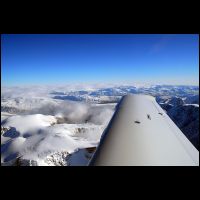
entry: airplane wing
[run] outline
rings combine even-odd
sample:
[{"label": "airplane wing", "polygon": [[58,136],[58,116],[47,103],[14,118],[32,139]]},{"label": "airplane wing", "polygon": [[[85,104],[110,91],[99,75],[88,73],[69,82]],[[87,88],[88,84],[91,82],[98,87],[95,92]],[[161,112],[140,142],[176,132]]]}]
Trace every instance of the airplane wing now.
[{"label": "airplane wing", "polygon": [[99,145],[89,164],[89,165],[100,166],[143,166],[199,166],[199,152],[186,137],[168,116],[155,100],[155,98],[147,95],[126,95],[121,99],[111,120],[103,134]]}]

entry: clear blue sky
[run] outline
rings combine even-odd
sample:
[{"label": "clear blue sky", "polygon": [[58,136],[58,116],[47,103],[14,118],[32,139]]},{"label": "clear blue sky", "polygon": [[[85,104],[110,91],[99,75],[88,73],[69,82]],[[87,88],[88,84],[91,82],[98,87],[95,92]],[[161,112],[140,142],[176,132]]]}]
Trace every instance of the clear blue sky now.
[{"label": "clear blue sky", "polygon": [[199,35],[185,34],[138,34],[90,34],[86,35],[76,34],[72,35],[64,34],[6,34],[1,36],[1,62],[2,72],[1,76],[3,85],[38,84],[53,84],[89,82],[98,82],[102,83],[107,82],[144,82],[163,83],[168,84],[172,83],[177,84],[185,84],[198,85],[199,69]]}]

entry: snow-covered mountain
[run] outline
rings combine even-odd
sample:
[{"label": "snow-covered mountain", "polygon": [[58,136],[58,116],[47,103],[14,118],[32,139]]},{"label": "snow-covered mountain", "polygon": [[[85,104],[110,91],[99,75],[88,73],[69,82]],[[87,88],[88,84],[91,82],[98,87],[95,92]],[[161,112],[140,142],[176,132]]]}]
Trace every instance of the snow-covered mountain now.
[{"label": "snow-covered mountain", "polygon": [[1,159],[6,163],[16,163],[16,158],[20,158],[22,162],[22,160],[32,160],[35,164],[40,165],[52,165],[50,158],[56,156],[59,162],[59,156],[61,156],[63,160],[64,155],[67,163],[67,156],[73,153],[79,149],[83,149],[96,146],[98,143],[102,132],[104,128],[104,125],[86,124],[70,124],[64,123],[59,125],[56,117],[38,114],[34,114],[36,115],[14,116],[10,117],[2,121],[2,127],[9,129],[3,133],[2,138],[3,145],[1,147]]},{"label": "snow-covered mountain", "polygon": [[159,85],[136,85],[132,86],[126,85],[112,85],[108,86],[98,85],[92,86],[86,85],[82,86],[78,86],[53,86],[49,87],[45,86],[35,87],[3,87],[1,95],[1,165],[85,165],[89,160],[96,147],[105,128],[113,115],[116,105],[123,95],[130,93],[139,94],[148,94],[154,96],[161,106],[194,145],[199,150],[199,86],[181,86]]},{"label": "snow-covered mountain", "polygon": [[[2,121],[1,122],[1,165],[54,165],[58,166],[67,165],[83,165],[83,163],[87,164],[91,156],[91,152],[88,152],[88,149],[94,148],[98,145],[100,138],[112,115],[115,108],[115,104],[92,104],[61,100],[52,104],[50,100],[47,104],[34,104],[22,110],[18,109],[15,114],[11,109],[11,113],[5,112],[1,112]],[[14,107],[15,102],[12,106]]]}]

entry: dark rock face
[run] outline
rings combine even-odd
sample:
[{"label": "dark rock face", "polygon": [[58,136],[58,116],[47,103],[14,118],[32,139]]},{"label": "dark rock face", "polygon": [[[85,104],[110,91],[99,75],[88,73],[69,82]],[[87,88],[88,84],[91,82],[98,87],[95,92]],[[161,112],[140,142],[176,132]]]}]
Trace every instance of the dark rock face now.
[{"label": "dark rock face", "polygon": [[20,158],[16,159],[16,161],[14,165],[19,166],[38,166],[37,162],[33,160],[24,159]]},{"label": "dark rock face", "polygon": [[172,105],[175,106],[183,105],[184,103],[184,102],[181,98],[175,97],[170,98],[167,102],[167,103]]},{"label": "dark rock face", "polygon": [[198,119],[199,117],[199,113],[198,115],[199,109],[200,108],[192,105],[185,106],[187,105],[182,105],[184,106],[175,106],[170,109],[169,108],[168,114],[176,123],[178,126],[182,127],[186,126],[192,122]]},{"label": "dark rock face", "polygon": [[199,107],[192,105],[180,105],[178,106],[174,106],[167,111],[167,113],[169,116],[181,130],[192,143],[199,151]]},{"label": "dark rock face", "polygon": [[185,133],[185,134],[195,147],[199,150],[199,117],[198,119],[193,121],[189,124],[186,126],[182,128],[183,133]]},{"label": "dark rock face", "polygon": [[189,95],[184,98],[185,97],[171,97],[167,98],[162,96],[158,96],[157,95],[156,100],[165,111],[166,111],[168,115],[180,129],[196,148],[199,150],[199,107],[193,104],[199,104],[199,95]]},{"label": "dark rock face", "polygon": [[164,109],[166,111],[170,110],[173,106],[169,104],[165,103],[159,105],[163,108],[161,109]]},{"label": "dark rock face", "polygon": [[[3,135],[5,137],[15,138],[19,136],[20,135],[18,131],[17,131],[15,127],[9,127],[9,129],[4,132]],[[3,127],[4,129],[6,128],[4,127]]]},{"label": "dark rock face", "polygon": [[188,96],[185,100],[184,102],[188,104],[199,104],[199,95],[191,95],[193,96]]}]

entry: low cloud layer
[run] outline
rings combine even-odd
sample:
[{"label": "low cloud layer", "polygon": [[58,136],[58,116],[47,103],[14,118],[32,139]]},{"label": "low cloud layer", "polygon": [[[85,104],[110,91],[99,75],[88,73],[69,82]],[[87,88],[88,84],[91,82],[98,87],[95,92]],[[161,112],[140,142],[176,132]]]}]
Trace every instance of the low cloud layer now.
[{"label": "low cloud layer", "polygon": [[[92,123],[102,125],[107,123],[110,119],[114,111],[114,106],[97,106],[90,104],[82,102],[76,102],[65,100],[66,101],[52,99],[51,91],[62,91],[60,92],[85,90],[87,91],[96,90],[97,88],[106,87],[102,84],[79,84],[73,85],[67,84],[69,85],[58,85],[50,87],[49,85],[37,86],[28,86],[6,87],[2,87],[2,91],[1,98],[6,103],[1,105],[4,107],[9,107],[9,109],[13,107],[16,108],[16,113],[23,114],[37,114],[52,115],[62,119],[64,123],[87,123],[85,122]],[[4,110],[8,113],[10,111]]]},{"label": "low cloud layer", "polygon": [[59,104],[55,104],[49,103],[46,104],[41,107],[31,110],[26,113],[31,114],[36,114],[53,115],[62,120],[66,123],[86,123],[86,122],[100,125],[104,125],[107,124],[113,114],[114,110],[114,106],[110,105],[104,106],[97,106],[81,102],[64,101]]}]

